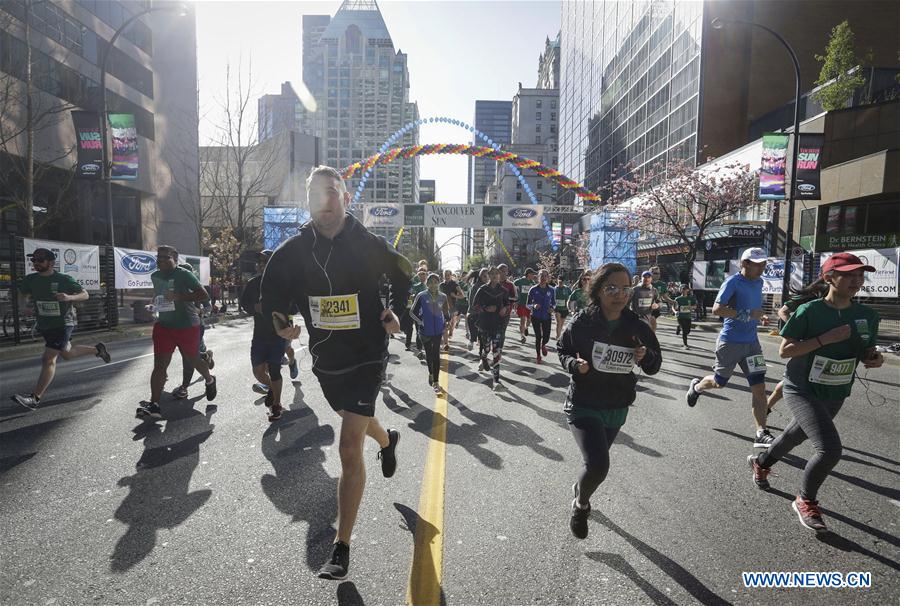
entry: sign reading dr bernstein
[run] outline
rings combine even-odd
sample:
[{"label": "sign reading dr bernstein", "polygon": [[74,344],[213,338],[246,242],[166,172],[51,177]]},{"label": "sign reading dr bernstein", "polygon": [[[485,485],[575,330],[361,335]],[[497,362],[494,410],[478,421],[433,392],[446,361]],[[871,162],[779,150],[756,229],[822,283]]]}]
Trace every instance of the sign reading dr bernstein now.
[{"label": "sign reading dr bernstein", "polygon": [[897,247],[900,243],[900,234],[896,233],[889,233],[885,234],[830,234],[816,237],[816,250],[821,252],[828,251],[836,251],[852,249],[877,249]]}]

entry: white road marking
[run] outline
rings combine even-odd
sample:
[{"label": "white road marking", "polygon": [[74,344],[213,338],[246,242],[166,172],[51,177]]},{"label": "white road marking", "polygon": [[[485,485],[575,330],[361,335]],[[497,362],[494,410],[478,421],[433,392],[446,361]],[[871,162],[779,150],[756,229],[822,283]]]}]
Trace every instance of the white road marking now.
[{"label": "white road marking", "polygon": [[135,360],[153,355],[152,351],[151,353],[112,362],[76,371],[74,373],[81,373],[100,368],[105,368],[113,365]]}]

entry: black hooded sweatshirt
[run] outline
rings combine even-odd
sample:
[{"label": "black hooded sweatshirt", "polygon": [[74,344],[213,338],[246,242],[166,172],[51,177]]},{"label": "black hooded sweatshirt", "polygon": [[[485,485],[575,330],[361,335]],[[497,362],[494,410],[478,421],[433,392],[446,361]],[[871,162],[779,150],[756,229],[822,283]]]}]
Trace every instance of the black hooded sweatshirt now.
[{"label": "black hooded sweatshirt", "polygon": [[[287,315],[293,303],[297,304],[307,327],[314,372],[318,375],[341,375],[367,364],[382,364],[387,355],[389,337],[379,317],[385,308],[380,289],[380,279],[385,275],[390,285],[390,307],[398,319],[405,312],[407,296],[411,284],[412,268],[410,262],[382,238],[371,233],[352,215],[346,214],[344,228],[332,240],[318,234],[311,222],[301,227],[299,234],[283,242],[274,252],[266,267],[261,284],[261,300],[264,317],[271,319],[273,310]],[[354,300],[358,309],[358,328],[331,330],[315,327],[311,310],[310,297],[344,297],[337,305],[345,305],[348,299]],[[328,304],[322,300],[319,308],[324,312]],[[356,311],[351,307],[351,324]]]}]

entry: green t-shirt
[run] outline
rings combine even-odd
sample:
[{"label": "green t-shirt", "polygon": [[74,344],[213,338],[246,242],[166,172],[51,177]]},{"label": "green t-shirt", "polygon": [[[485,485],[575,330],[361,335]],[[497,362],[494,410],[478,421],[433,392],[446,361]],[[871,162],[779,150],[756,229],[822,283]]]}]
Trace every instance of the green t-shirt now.
[{"label": "green t-shirt", "polygon": [[459,282],[459,286],[465,296],[461,298],[456,299],[455,304],[456,309],[465,312],[468,308],[468,296],[470,287],[468,282]]},{"label": "green t-shirt", "polygon": [[53,329],[76,325],[76,311],[73,303],[57,301],[56,294],[61,293],[71,295],[83,292],[83,288],[71,276],[54,271],[51,276],[42,276],[37,273],[28,274],[21,280],[20,292],[29,295],[34,302],[37,316],[37,326],[39,330]]},{"label": "green t-shirt", "polygon": [[165,299],[166,292],[171,290],[178,294],[184,294],[193,292],[202,287],[198,279],[193,273],[182,268],[177,267],[170,272],[164,274],[160,269],[151,275],[154,291],[154,303],[159,316],[158,323],[162,326],[168,328],[188,328],[201,325],[198,311],[193,301],[169,301]]},{"label": "green t-shirt", "polygon": [[427,289],[426,284],[418,280],[418,278],[414,278],[412,285],[410,289],[410,293],[408,298],[407,307],[411,307],[413,302],[418,294],[423,291]]},{"label": "green t-shirt", "polygon": [[652,286],[659,292],[660,298],[667,297],[668,295],[668,285],[666,282],[659,280],[661,281],[656,281],[652,283]]},{"label": "green t-shirt", "polygon": [[694,296],[688,295],[690,296],[677,296],[674,300],[678,307],[678,318],[690,318],[694,307],[697,304]]},{"label": "green t-shirt", "polygon": [[585,291],[580,288],[576,288],[571,294],[568,300],[569,305],[573,312],[577,312],[583,309],[587,306],[587,299]]},{"label": "green t-shirt", "polygon": [[565,286],[560,286],[555,288],[556,306],[557,310],[562,311],[567,310],[567,304],[570,297],[572,293],[572,288]]},{"label": "green t-shirt", "polygon": [[514,282],[518,296],[518,305],[526,306],[527,302],[528,294],[532,286],[536,284],[534,281],[523,277]]},{"label": "green t-shirt", "polygon": [[838,326],[849,325],[851,329],[851,336],[843,341],[826,345],[815,350],[804,356],[790,358],[786,365],[785,374],[786,383],[802,391],[808,392],[821,399],[834,400],[846,398],[850,393],[857,364],[866,349],[875,346],[879,321],[879,315],[871,308],[855,302],[849,308],[840,310],[832,308],[822,298],[801,305],[781,330],[781,336],[799,340],[813,339]]}]

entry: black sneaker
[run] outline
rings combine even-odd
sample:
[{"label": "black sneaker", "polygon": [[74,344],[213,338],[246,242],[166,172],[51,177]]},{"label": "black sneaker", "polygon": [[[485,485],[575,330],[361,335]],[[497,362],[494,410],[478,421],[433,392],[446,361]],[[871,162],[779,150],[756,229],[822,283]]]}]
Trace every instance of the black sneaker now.
[{"label": "black sneaker", "polygon": [[767,430],[769,429],[765,429],[760,432],[757,432],[754,442],[754,448],[770,448],[772,444],[776,438]]},{"label": "black sneaker", "polygon": [[296,357],[293,362],[290,362],[288,366],[289,368],[289,374],[291,379],[294,380],[298,378],[299,374],[299,369]]},{"label": "black sneaker", "polygon": [[266,393],[265,398],[265,405],[267,408],[271,408],[274,402],[274,394],[272,390],[270,390]]},{"label": "black sneaker", "polygon": [[217,394],[216,379],[213,375],[211,383],[205,383],[205,396],[208,401],[214,400]]},{"label": "black sneaker", "polygon": [[695,378],[691,380],[689,388],[686,394],[686,400],[689,407],[694,407],[701,394],[695,390],[695,386],[700,383],[700,379]]},{"label": "black sneaker", "polygon": [[389,438],[389,445],[379,451],[377,458],[381,461],[382,470],[384,478],[389,478],[393,476],[395,472],[397,463],[396,460],[395,451],[400,435],[396,430],[391,429],[387,431]]},{"label": "black sneaker", "polygon": [[39,398],[33,394],[16,394],[11,396],[11,400],[31,410],[35,410],[39,404],[40,398]]},{"label": "black sneaker", "polygon": [[141,419],[146,419],[157,420],[162,418],[161,410],[158,404],[153,402],[141,401],[136,412],[136,418]]},{"label": "black sneaker", "polygon": [[274,404],[269,408],[268,417],[268,422],[274,422],[281,419],[283,411],[283,406],[280,404]]},{"label": "black sneaker", "polygon": [[111,361],[111,357],[104,343],[100,342],[95,345],[97,351],[96,356],[102,359],[104,363],[108,363]]},{"label": "black sneaker", "polygon": [[574,499],[571,506],[570,529],[573,535],[579,539],[585,539],[588,535],[588,521],[591,510],[589,505],[585,510],[577,506],[578,494],[577,483],[574,483],[573,488]]},{"label": "black sneaker", "polygon": [[333,580],[342,580],[347,577],[349,568],[349,558],[350,546],[342,542],[337,542],[333,544],[332,551],[328,561],[323,565],[318,574],[318,578]]}]

